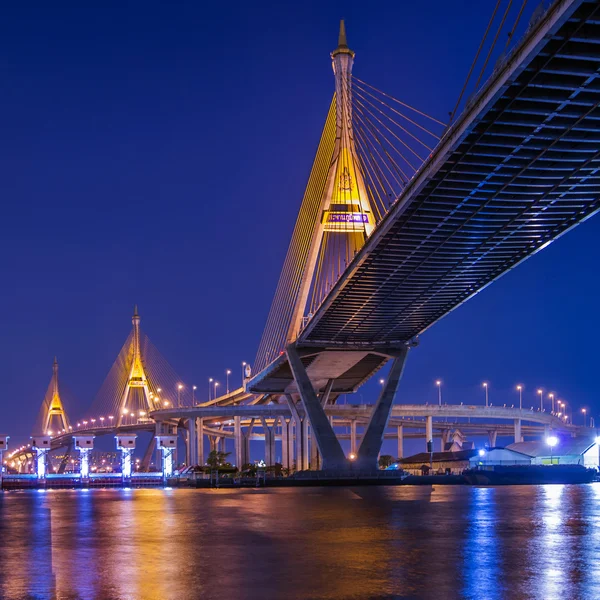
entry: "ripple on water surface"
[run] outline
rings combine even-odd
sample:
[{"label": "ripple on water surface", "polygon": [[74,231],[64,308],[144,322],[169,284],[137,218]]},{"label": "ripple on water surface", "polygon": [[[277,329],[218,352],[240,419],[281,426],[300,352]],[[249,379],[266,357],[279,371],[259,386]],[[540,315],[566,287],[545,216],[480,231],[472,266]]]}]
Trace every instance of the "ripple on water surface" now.
[{"label": "ripple on water surface", "polygon": [[583,485],[513,486],[495,488],[435,487],[284,488],[265,490],[69,490],[0,492],[0,598],[7,600],[30,598],[87,599],[233,599],[237,598],[284,599],[342,599],[417,598],[442,600],[463,599],[528,599],[592,600],[600,598],[600,484]]}]

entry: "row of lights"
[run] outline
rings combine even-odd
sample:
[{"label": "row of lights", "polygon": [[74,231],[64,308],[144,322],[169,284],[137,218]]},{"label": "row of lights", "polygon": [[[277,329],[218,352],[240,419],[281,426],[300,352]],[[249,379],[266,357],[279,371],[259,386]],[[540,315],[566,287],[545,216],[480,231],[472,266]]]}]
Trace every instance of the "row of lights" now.
[{"label": "row of lights", "polygon": [[[211,376],[208,380],[208,400],[210,401],[217,398],[217,389],[221,384],[213,378]],[[225,373],[226,379],[226,394],[230,394],[229,382],[229,378],[232,373],[231,369],[226,369]],[[244,360],[241,364],[242,374],[242,382],[245,378],[245,372],[248,364]],[[196,389],[195,385],[193,389]]]},{"label": "row of lights", "polygon": [[[218,389],[220,382],[211,377],[208,380],[208,399],[209,401],[217,397]],[[229,382],[229,378],[232,373],[231,369],[226,369],[225,374],[226,382],[225,386],[226,390],[226,394],[230,394]],[[177,384],[178,401],[176,405],[181,406],[181,392],[184,388],[184,384]],[[194,385],[192,387],[192,405],[195,405],[196,401],[195,395],[198,386]],[[248,363],[244,362],[241,363],[242,371],[242,381],[245,376],[245,370]],[[163,405],[168,406],[169,402],[164,402]],[[158,388],[157,392],[160,393],[162,389]],[[157,397],[156,401],[160,401]]]},{"label": "row of lights", "polygon": [[[84,429],[91,422],[93,428],[97,420],[93,418],[89,420],[84,420],[77,424],[77,428],[81,428],[83,423]],[[178,397],[177,404],[179,408],[181,405],[181,391],[185,388],[180,382],[177,386]],[[152,392],[149,393],[150,399],[160,406],[161,402],[160,397]],[[126,408],[121,412],[124,417],[128,416],[135,417],[135,411]],[[231,370],[227,368],[226,373],[226,393],[229,393],[229,377]],[[195,393],[198,386],[192,385],[192,404],[195,404]],[[220,384],[214,380],[214,398],[217,398],[217,389]],[[211,398],[211,384],[213,384],[213,379],[209,378],[209,401]],[[162,406],[166,408],[171,404],[168,400],[162,400]],[[242,361],[242,377],[244,377],[244,373],[247,363]],[[143,410],[138,412],[139,417],[145,417],[147,413]],[[101,426],[104,426],[105,418],[100,416]],[[108,416],[111,426],[115,416]],[[67,433],[65,429],[57,431],[58,434]],[[162,393],[162,388],[157,388],[156,393],[158,394]],[[46,433],[51,437],[54,432],[50,430]],[[73,430],[72,426],[69,426],[69,430]]]},{"label": "row of lights", "polygon": [[[555,408],[555,393],[549,393],[547,398],[551,401],[552,407],[552,413],[559,418],[561,418],[566,422],[568,421],[567,408],[567,403],[559,399],[556,399],[556,403],[560,410],[556,412]],[[440,407],[442,404],[442,381],[439,379],[434,382],[438,390],[438,403]],[[482,386],[485,392],[485,405],[486,407],[490,406],[489,399],[489,382],[483,382]],[[524,385],[518,384],[515,389],[519,394],[519,408],[522,409],[522,394],[524,389]],[[543,402],[543,389],[539,388],[535,391],[539,395],[540,401],[540,411],[544,411]],[[584,426],[587,426],[587,409],[582,407],[581,411],[584,417]],[[379,382],[381,385],[385,385],[385,380],[380,378]]]}]

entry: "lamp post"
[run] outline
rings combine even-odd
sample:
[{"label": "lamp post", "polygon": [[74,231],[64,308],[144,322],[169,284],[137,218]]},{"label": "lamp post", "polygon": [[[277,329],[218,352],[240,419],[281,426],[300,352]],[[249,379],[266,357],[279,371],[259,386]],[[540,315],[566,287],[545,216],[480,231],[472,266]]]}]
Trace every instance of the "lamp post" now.
[{"label": "lamp post", "polygon": [[183,387],[183,385],[182,384],[178,384],[177,388],[178,394],[178,408],[182,407],[181,406],[181,391]]},{"label": "lamp post", "polygon": [[555,411],[555,406],[554,402],[555,396],[552,392],[551,394],[550,392],[549,397],[551,399],[551,403],[552,413],[556,412]]},{"label": "lamp post", "polygon": [[553,463],[553,450],[554,446],[558,443],[558,438],[555,436],[548,436],[546,440],[548,445],[550,446],[551,452],[551,466]]},{"label": "lamp post", "polygon": [[229,375],[231,374],[231,370],[227,369],[226,372],[226,393],[229,394]]},{"label": "lamp post", "polygon": [[522,385],[518,385],[516,389],[519,391],[519,396],[520,400],[519,405],[519,407],[522,411],[522,391],[523,387]]},{"label": "lamp post", "polygon": [[483,386],[485,390],[485,406],[488,407],[489,405],[488,387],[488,383],[484,381]]},{"label": "lamp post", "polygon": [[441,380],[437,380],[436,383],[437,388],[438,386],[438,403],[440,407],[442,405],[442,401],[441,384],[442,383]]},{"label": "lamp post", "polygon": [[587,425],[587,421],[586,412],[587,412],[585,408],[584,409],[583,407],[582,412],[584,416],[584,427],[588,426]]},{"label": "lamp post", "polygon": [[195,392],[198,386],[194,385],[192,387],[192,405],[195,405]]},{"label": "lamp post", "polygon": [[213,381],[213,378],[209,378],[208,383],[208,399],[210,402],[211,398],[211,385]]},{"label": "lamp post", "polygon": [[540,412],[543,411],[543,391],[542,389],[538,389],[537,392],[539,394],[540,398]]},{"label": "lamp post", "polygon": [[213,399],[216,399],[217,395],[217,387],[219,386],[219,382],[215,381],[214,384],[214,390]]}]

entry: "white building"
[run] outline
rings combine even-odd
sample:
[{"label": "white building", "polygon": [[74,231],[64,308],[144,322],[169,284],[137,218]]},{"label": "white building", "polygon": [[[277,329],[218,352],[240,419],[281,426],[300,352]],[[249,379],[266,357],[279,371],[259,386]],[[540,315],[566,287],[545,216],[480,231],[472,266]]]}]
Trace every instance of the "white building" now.
[{"label": "white building", "polygon": [[600,454],[599,447],[594,439],[578,437],[560,437],[553,448],[545,440],[529,441],[510,444],[505,448],[531,457],[531,464],[537,465],[544,464],[578,464],[590,468],[598,468],[600,463]]},{"label": "white building", "polygon": [[516,450],[509,449],[510,448],[494,448],[487,450],[482,450],[475,456],[470,459],[470,468],[479,467],[507,465],[528,465],[532,464],[531,456]]}]

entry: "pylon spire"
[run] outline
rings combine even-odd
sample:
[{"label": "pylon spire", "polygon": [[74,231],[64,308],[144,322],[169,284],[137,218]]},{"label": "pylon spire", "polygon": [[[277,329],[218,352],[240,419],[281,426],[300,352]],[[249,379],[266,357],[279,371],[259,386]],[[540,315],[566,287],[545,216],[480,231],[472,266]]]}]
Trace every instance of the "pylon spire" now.
[{"label": "pylon spire", "polygon": [[53,367],[53,386],[54,394],[58,394],[58,363],[56,355],[54,358]]},{"label": "pylon spire", "polygon": [[341,53],[348,54],[354,57],[354,52],[349,49],[347,42],[347,37],[346,32],[345,23],[344,19],[340,19],[340,25],[338,39],[338,47],[332,53],[332,58]]},{"label": "pylon spire", "polygon": [[341,46],[347,47],[346,33],[345,28],[345,24],[344,19],[340,19],[340,27],[338,41],[338,47],[343,47]]}]

